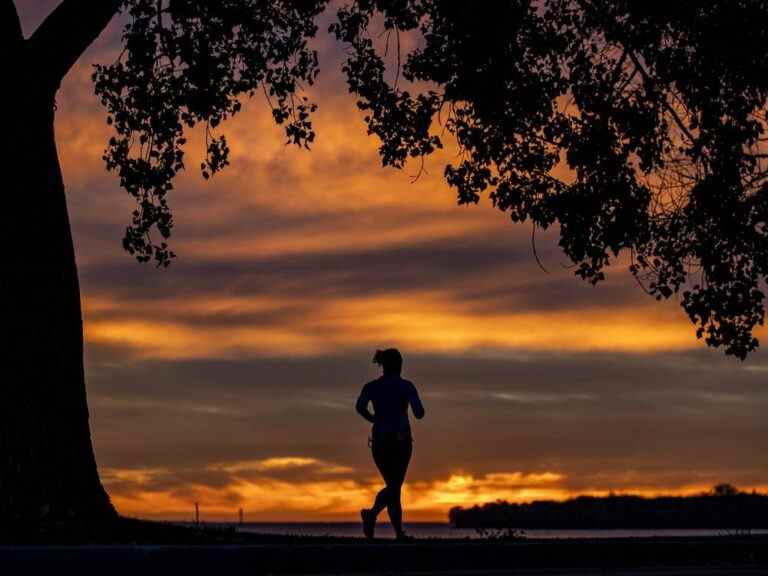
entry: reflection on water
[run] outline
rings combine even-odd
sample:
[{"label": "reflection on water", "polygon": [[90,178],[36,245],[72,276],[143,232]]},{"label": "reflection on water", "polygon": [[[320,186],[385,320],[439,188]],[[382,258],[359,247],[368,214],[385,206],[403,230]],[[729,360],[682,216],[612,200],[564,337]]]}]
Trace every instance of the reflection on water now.
[{"label": "reflection on water", "polygon": [[[524,536],[535,539],[570,538],[588,539],[595,538],[673,537],[710,536],[723,536],[744,533],[738,530],[682,529],[635,530],[630,529],[614,530],[550,530],[537,529],[523,531]],[[237,527],[239,531],[252,533],[290,535],[346,537],[362,538],[362,533],[360,523],[247,523]],[[477,531],[470,529],[453,529],[446,523],[406,523],[406,532],[418,538],[440,538],[459,539],[480,537]],[[394,538],[394,532],[388,523],[377,524],[376,537]],[[752,530],[751,534],[768,534],[767,530]]]}]

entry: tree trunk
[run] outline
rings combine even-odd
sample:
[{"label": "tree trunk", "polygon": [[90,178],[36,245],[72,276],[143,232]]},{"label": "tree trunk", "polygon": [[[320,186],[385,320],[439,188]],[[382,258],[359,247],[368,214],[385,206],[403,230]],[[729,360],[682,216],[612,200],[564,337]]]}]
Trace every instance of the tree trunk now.
[{"label": "tree trunk", "polygon": [[0,539],[20,541],[64,534],[87,538],[117,516],[99,480],[90,434],[83,361],[83,330],[78,279],[63,182],[54,137],[55,90],[38,84],[26,70],[21,58],[6,77],[7,118],[3,136],[3,215],[0,225],[2,257],[0,287]]}]

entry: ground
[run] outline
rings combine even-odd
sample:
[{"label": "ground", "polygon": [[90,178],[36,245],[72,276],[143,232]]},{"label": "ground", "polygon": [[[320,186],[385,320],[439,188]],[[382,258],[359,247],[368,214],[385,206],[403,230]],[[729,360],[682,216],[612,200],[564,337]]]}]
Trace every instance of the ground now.
[{"label": "ground", "polygon": [[118,528],[102,535],[101,542],[86,545],[62,541],[33,545],[8,545],[0,547],[0,564],[3,574],[90,573],[143,575],[164,574],[412,574],[496,575],[503,574],[553,576],[557,575],[678,576],[731,574],[737,576],[768,575],[768,537],[750,535],[688,538],[641,538],[580,540],[420,540],[401,544],[385,540],[370,542],[360,539],[273,536],[239,533],[234,529],[187,528],[160,523],[124,519]]}]

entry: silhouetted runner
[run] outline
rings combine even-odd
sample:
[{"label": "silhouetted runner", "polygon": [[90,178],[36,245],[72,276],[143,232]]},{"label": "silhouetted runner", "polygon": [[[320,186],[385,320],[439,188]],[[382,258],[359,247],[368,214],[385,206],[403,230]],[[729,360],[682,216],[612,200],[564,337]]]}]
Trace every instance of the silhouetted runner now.
[{"label": "silhouetted runner", "polygon": [[[397,349],[377,350],[372,361],[382,366],[383,376],[364,385],[356,404],[357,413],[373,424],[371,442],[373,458],[384,480],[386,485],[377,495],[372,508],[361,510],[364,534],[368,538],[373,538],[376,520],[379,513],[386,507],[398,540],[408,539],[402,528],[401,490],[412,451],[412,438],[408,414],[409,403],[415,418],[422,419],[425,412],[413,382],[401,378],[402,356]],[[373,414],[368,409],[369,403],[373,404]]]}]

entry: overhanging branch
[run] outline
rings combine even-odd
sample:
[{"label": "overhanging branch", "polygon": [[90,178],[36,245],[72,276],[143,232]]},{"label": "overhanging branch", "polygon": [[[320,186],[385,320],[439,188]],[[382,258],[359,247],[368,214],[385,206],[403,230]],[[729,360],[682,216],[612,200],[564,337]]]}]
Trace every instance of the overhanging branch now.
[{"label": "overhanging branch", "polygon": [[60,4],[54,9],[32,35],[29,41],[31,55],[40,73],[43,85],[55,91],[67,73],[84,52],[95,40],[119,10],[121,0],[62,0]]}]

